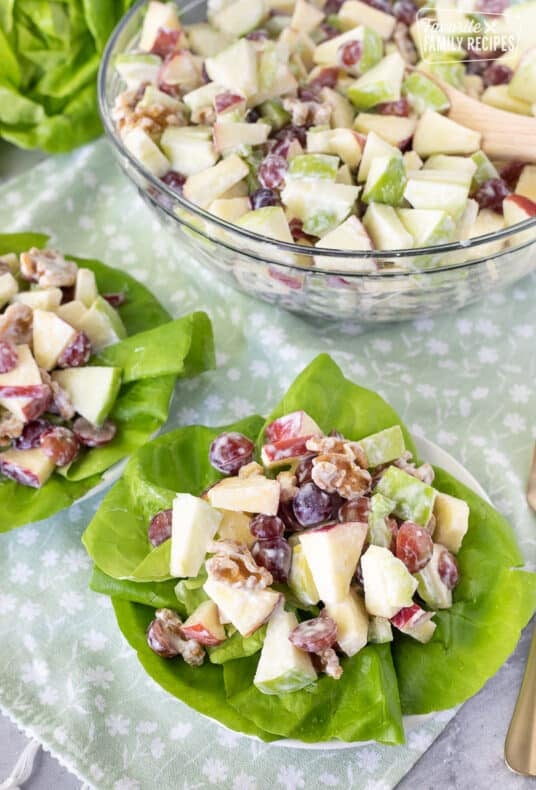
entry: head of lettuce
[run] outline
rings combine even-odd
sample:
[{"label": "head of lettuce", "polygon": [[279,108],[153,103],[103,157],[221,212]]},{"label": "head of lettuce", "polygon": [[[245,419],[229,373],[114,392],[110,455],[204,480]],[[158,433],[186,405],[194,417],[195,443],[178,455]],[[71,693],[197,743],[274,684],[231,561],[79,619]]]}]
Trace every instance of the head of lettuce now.
[{"label": "head of lettuce", "polygon": [[39,148],[49,153],[68,151],[98,136],[102,132],[97,106],[96,76],[102,51],[115,25],[134,0],[57,0],[50,2],[39,0],[0,0],[0,137],[23,148]]}]

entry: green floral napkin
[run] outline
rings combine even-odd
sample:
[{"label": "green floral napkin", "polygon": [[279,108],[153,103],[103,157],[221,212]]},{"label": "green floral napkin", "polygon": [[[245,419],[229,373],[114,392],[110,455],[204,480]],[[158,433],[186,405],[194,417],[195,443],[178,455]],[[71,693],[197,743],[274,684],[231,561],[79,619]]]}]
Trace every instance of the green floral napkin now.
[{"label": "green floral napkin", "polygon": [[[219,369],[183,383],[168,424],[226,424],[254,413],[267,414],[299,371],[322,350],[331,353],[349,378],[381,393],[396,408],[413,434],[423,435],[447,449],[475,474],[496,504],[514,524],[529,568],[536,569],[535,520],[525,503],[524,486],[536,430],[536,407],[533,384],[536,377],[535,276],[459,314],[376,329],[347,325],[337,329],[292,316],[238,294],[215,281],[160,226],[113,163],[107,144],[103,140],[68,157],[51,160],[0,190],[2,231],[36,229],[51,234],[58,245],[77,254],[96,257],[123,268],[151,287],[173,315],[205,308],[214,322]],[[90,564],[79,538],[100,502],[96,496],[47,521],[0,537],[0,708],[41,741],[84,780],[100,789],[133,790],[219,786],[239,790],[302,790],[306,787],[383,790],[394,786],[446,725],[453,712],[408,720],[406,747],[365,745],[345,750],[312,751],[269,745],[228,732],[169,697],[146,676],[116,626],[108,598],[89,593]]]}]

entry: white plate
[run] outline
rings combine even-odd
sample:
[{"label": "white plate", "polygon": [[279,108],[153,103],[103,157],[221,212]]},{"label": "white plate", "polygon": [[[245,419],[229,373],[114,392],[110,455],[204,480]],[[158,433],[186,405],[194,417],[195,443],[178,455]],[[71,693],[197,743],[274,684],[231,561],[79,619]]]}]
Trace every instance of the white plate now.
[{"label": "white plate", "polygon": [[[483,488],[467,469],[454,459],[451,455],[429,440],[417,437],[413,437],[419,455],[422,460],[442,468],[491,504],[490,500]],[[357,742],[349,743],[335,740],[316,743],[305,743],[301,741],[292,739],[282,739],[270,743],[273,745],[288,748],[297,748],[311,750],[334,750],[354,748],[363,746],[372,742]],[[414,726],[435,714],[416,716],[404,716],[404,723],[405,727]],[[261,740],[256,736],[245,735],[259,741]],[[222,723],[214,719],[221,726],[228,730]]]}]

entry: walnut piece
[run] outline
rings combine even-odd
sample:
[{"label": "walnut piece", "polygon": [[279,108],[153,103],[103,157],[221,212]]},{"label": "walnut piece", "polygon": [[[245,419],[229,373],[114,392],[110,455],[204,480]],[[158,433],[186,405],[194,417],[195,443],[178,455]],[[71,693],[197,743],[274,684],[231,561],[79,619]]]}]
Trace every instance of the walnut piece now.
[{"label": "walnut piece", "polygon": [[320,455],[313,459],[312,480],[317,486],[328,493],[337,493],[344,498],[351,499],[360,496],[369,491],[372,479],[370,473],[365,469],[361,468],[345,454],[330,453],[330,454]]},{"label": "walnut piece", "polygon": [[165,608],[156,610],[154,619],[149,626],[147,633],[147,641],[152,651],[165,658],[174,658],[180,655],[187,664],[195,667],[202,665],[205,657],[205,649],[195,640],[184,638],[182,631],[182,622],[177,613],[170,609]]},{"label": "walnut piece", "polygon": [[312,437],[306,441],[306,447],[308,450],[322,454],[341,454],[345,455],[352,461],[362,468],[367,469],[368,463],[365,453],[360,444],[357,442],[347,440],[339,436],[321,436],[319,437]]},{"label": "walnut piece", "polygon": [[143,95],[140,91],[127,91],[117,97],[112,114],[120,133],[123,134],[135,128],[141,128],[150,135],[153,139],[158,140],[165,129],[170,126],[178,127],[187,125],[188,121],[185,111],[182,105],[177,108],[171,108],[165,104],[155,103],[145,106],[140,106],[139,102]]},{"label": "walnut piece", "polygon": [[212,541],[207,548],[208,552],[215,555],[206,561],[206,568],[209,576],[214,580],[223,582],[235,588],[252,589],[261,589],[271,586],[273,578],[270,572],[257,564],[250,551],[245,545],[229,540]]},{"label": "walnut piece", "polygon": [[329,124],[331,119],[332,107],[328,104],[323,104],[313,101],[301,101],[300,99],[288,97],[283,100],[283,108],[292,115],[292,124],[299,126],[311,125],[316,126]]},{"label": "walnut piece", "polygon": [[32,338],[33,318],[33,310],[28,306],[18,302],[9,306],[0,317],[0,339],[6,341],[10,342],[15,345],[29,344]]},{"label": "walnut piece", "polygon": [[8,411],[6,410],[0,410],[0,446],[10,445],[13,439],[20,437],[24,428],[24,423]]},{"label": "walnut piece", "polygon": [[394,462],[394,465],[424,483],[430,485],[433,483],[435,475],[432,465],[425,463],[418,467],[416,465],[411,459],[412,457],[410,452],[406,451],[401,457]]},{"label": "walnut piece", "polygon": [[264,470],[262,466],[256,462],[253,461],[241,467],[238,472],[238,478],[245,479],[264,474]]},{"label": "walnut piece", "polygon": [[299,490],[296,484],[298,480],[291,470],[287,470],[279,473],[276,478],[280,485],[280,502],[289,502],[295,497]]},{"label": "walnut piece", "polygon": [[59,251],[50,249],[42,250],[34,247],[27,252],[22,253],[20,257],[20,267],[22,276],[28,281],[38,283],[41,288],[58,287],[69,287],[75,284],[78,268],[75,262],[66,260],[63,254]]},{"label": "walnut piece", "polygon": [[49,410],[53,413],[57,413],[65,420],[72,420],[76,412],[72,402],[67,392],[55,381],[51,377],[49,373],[45,370],[40,368],[42,382],[50,388],[52,395],[52,404]]},{"label": "walnut piece", "polygon": [[314,663],[318,671],[322,672],[331,677],[338,680],[343,675],[343,670],[340,664],[339,657],[333,648],[325,648],[325,649],[314,655]]}]

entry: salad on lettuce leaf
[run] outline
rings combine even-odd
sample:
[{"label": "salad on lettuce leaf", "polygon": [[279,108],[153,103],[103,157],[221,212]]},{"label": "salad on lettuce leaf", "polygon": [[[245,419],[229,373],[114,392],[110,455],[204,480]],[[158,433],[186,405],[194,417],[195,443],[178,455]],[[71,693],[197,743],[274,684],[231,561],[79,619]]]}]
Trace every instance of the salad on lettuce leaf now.
[{"label": "salad on lettuce leaf", "polygon": [[418,460],[412,439],[396,414],[378,395],[348,381],[331,358],[322,354],[305,369],[267,420],[254,416],[226,428],[184,427],[150,442],[132,457],[121,480],[109,492],[82,539],[95,564],[91,588],[112,598],[119,626],[148,673],[164,688],[191,707],[233,729],[268,741],[284,737],[309,742],[375,740],[393,745],[404,741],[402,716],[450,708],[477,692],[512,652],[536,605],[536,575],[518,569],[523,561],[509,524],[486,502],[442,470]]},{"label": "salad on lettuce leaf", "polygon": [[173,321],[148,290],[127,275],[97,261],[71,257],[45,247],[47,237],[36,234],[0,235],[0,532],[49,516],[74,502],[97,485],[106,470],[144,444],[167,419],[169,404],[177,377],[197,374],[211,367],[215,358],[210,319],[203,313],[195,313]]}]

